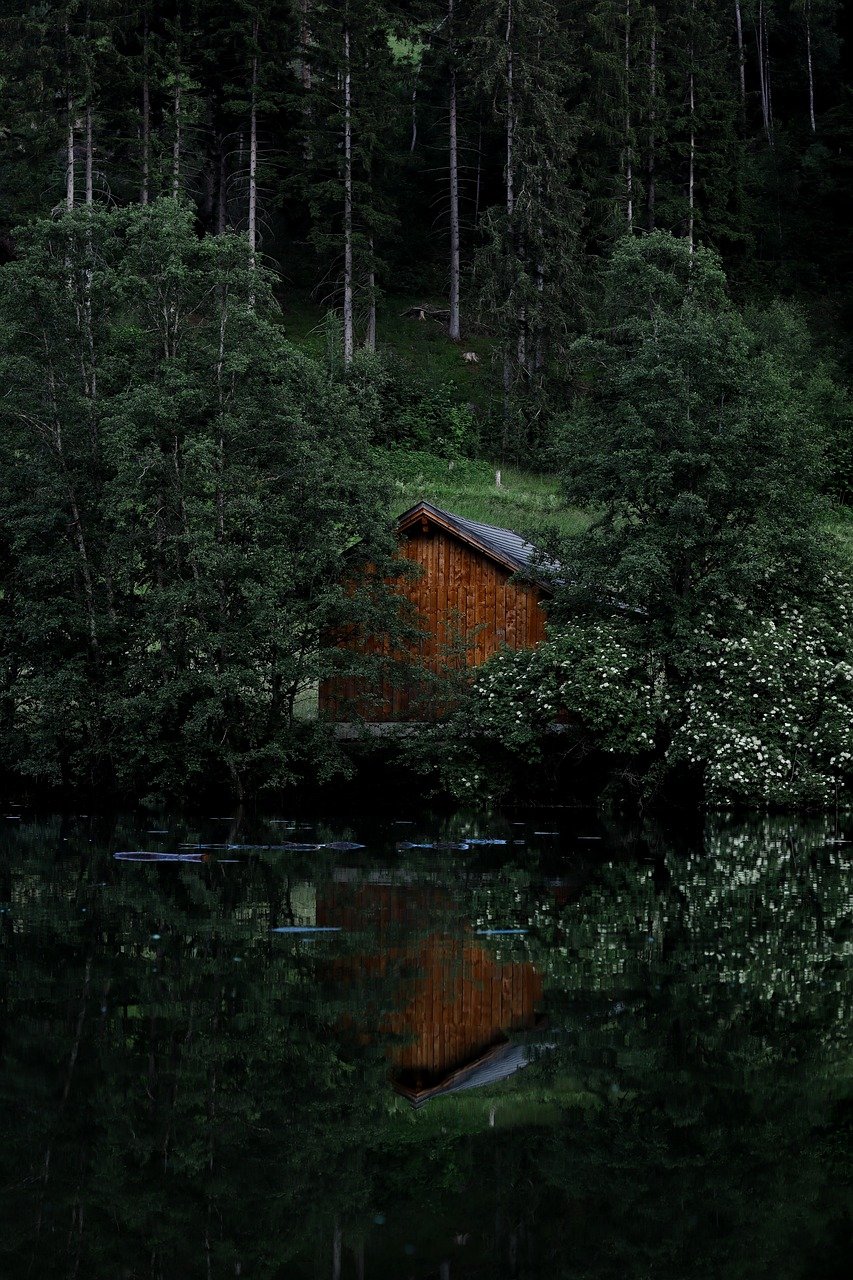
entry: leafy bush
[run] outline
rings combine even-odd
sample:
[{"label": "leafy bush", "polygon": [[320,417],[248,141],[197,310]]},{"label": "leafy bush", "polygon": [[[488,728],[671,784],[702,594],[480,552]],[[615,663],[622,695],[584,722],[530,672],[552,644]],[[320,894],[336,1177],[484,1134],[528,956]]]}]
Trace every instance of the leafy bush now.
[{"label": "leafy bush", "polygon": [[719,805],[737,804],[783,806],[832,804],[853,783],[853,656],[850,651],[850,627],[853,611],[850,593],[838,590],[835,618],[830,621],[815,610],[804,612],[793,607],[783,608],[778,619],[754,618],[742,635],[719,640],[682,703],[671,709],[680,722],[668,750],[668,764],[685,762],[701,771],[708,800]]},{"label": "leafy bush", "polygon": [[714,807],[747,806],[757,808],[831,807],[853,794],[853,591],[837,581],[819,608],[782,607],[775,618],[747,615],[738,635],[714,636],[710,617],[703,641],[704,658],[687,687],[642,645],[642,629],[636,621],[576,622],[559,627],[537,650],[502,651],[478,670],[462,703],[444,723],[432,731],[432,760],[448,790],[460,797],[482,794],[493,797],[509,791],[550,752],[575,761],[598,752],[641,780],[647,793],[691,784]]}]

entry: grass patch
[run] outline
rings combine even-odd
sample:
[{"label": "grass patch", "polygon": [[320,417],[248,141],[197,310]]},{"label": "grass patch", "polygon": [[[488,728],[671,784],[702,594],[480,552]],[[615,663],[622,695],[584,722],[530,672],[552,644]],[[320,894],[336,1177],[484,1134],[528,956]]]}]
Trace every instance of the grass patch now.
[{"label": "grass patch", "polygon": [[396,516],[419,500],[425,500],[464,517],[532,534],[556,527],[563,533],[574,535],[589,523],[583,512],[563,506],[556,482],[551,476],[510,467],[501,467],[501,488],[496,487],[496,466],[484,460],[440,458],[424,452],[403,450],[383,451],[383,458],[391,476]]},{"label": "grass patch", "polygon": [[846,566],[853,568],[853,508],[847,506],[839,505],[833,509],[827,528],[837,541]]}]

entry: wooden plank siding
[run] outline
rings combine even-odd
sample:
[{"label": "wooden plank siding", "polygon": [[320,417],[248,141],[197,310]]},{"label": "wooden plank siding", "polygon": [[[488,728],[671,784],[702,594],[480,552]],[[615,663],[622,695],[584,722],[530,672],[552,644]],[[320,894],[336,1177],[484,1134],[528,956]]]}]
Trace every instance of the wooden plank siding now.
[{"label": "wooden plank siding", "polygon": [[502,963],[459,922],[451,896],[441,889],[326,883],[317,898],[317,923],[371,938],[374,947],[335,962],[332,973],[339,984],[356,987],[370,976],[390,979],[394,993],[375,1025],[360,1028],[367,1039],[391,1037],[388,1052],[392,1081],[416,1092],[436,1086],[459,1068],[480,1058],[485,1052],[506,1041],[507,1033],[534,1028],[542,998],[542,979],[529,962]]},{"label": "wooden plank siding", "polygon": [[[445,709],[436,677],[481,664],[502,648],[520,649],[533,647],[545,639],[545,614],[541,604],[548,594],[538,584],[513,580],[512,570],[447,529],[426,520],[400,534],[400,555],[420,568],[420,574],[397,580],[396,591],[413,605],[423,639],[408,652],[396,655],[394,672],[384,675],[368,701],[362,678],[332,677],[320,683],[320,713],[336,721],[363,719],[374,722],[437,718]],[[340,647],[389,657],[389,645],[381,638],[347,638]]]}]

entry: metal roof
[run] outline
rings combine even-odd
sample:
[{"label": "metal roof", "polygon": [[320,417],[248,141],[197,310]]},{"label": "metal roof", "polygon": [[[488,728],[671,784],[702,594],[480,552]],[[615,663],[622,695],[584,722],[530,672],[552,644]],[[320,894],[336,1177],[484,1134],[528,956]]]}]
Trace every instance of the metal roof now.
[{"label": "metal roof", "polygon": [[536,572],[537,548],[518,534],[508,529],[472,520],[444,510],[426,501],[422,501],[398,516],[398,525],[401,529],[414,523],[419,514],[429,518],[457,533],[462,540],[485,552],[514,572],[528,571],[536,578],[542,578],[542,572]]},{"label": "metal roof", "polygon": [[420,1090],[406,1089],[397,1084],[397,1090],[405,1096],[414,1108],[418,1109],[434,1098],[500,1083],[531,1063],[539,1053],[556,1048],[554,1042],[539,1040],[535,1049],[525,1042],[509,1042],[494,1046],[472,1062],[452,1072],[443,1083]]}]

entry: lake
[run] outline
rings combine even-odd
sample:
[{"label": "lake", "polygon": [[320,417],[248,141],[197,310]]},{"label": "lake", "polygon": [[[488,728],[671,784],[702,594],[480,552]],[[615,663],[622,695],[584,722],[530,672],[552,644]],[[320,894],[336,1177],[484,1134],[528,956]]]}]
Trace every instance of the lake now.
[{"label": "lake", "polygon": [[690,832],[563,810],[504,815],[476,813],[321,820],[315,814],[243,819],[232,814],[34,817],[13,808],[0,827],[0,1124],[0,1275],[121,1280],[248,1277],[408,1280],[516,1277],[818,1280],[847,1274],[851,1255],[851,954],[853,947],[852,833],[824,819],[711,820]]}]

